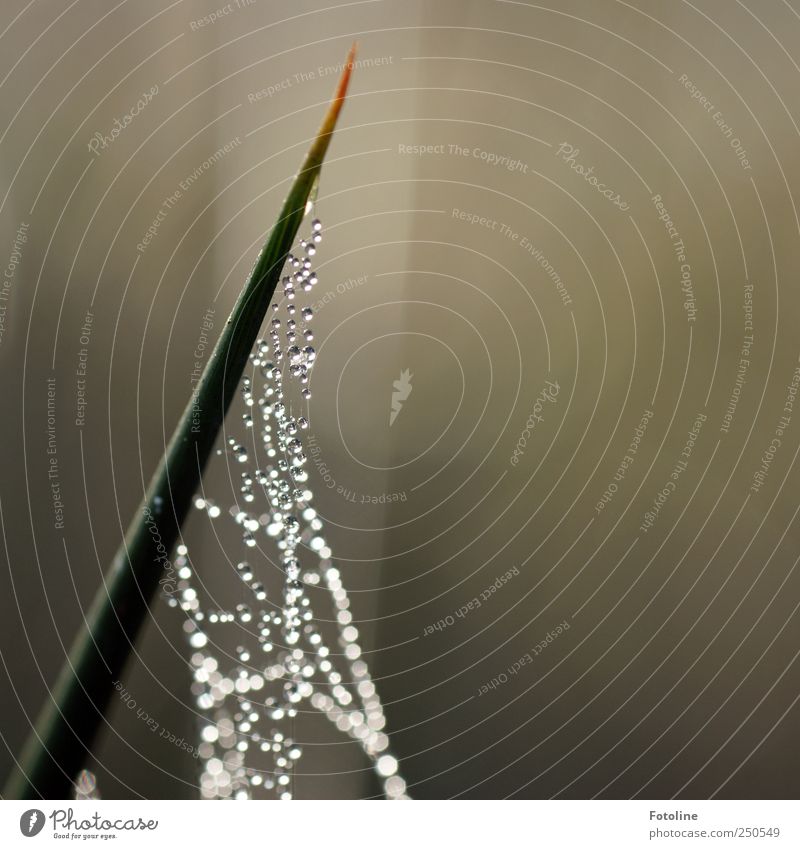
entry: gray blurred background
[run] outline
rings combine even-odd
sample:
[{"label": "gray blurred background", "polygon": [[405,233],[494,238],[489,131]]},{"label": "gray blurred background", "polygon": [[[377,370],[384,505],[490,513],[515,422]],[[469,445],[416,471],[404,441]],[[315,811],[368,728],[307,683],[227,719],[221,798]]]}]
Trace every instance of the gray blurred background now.
[{"label": "gray blurred background", "polygon": [[[317,211],[326,229],[319,257],[311,430],[325,467],[312,466],[316,497],[386,711],[392,743],[413,797],[796,798],[798,698],[797,456],[800,445],[797,330],[800,6],[797,2],[496,2],[492,0],[367,0],[331,5],[314,2],[55,2],[6,0],[0,22],[2,226],[2,381],[2,740],[0,771],[11,765],[189,394],[194,351],[211,308],[215,340],[314,132],[350,43],[358,39],[360,63],[323,174]],[[91,760],[103,797],[195,798],[198,763],[116,704]],[[124,685],[161,725],[191,740],[197,732],[182,614],[157,602]],[[313,713],[302,713],[294,731],[306,749],[294,787],[299,798],[372,796],[380,790],[359,750]],[[185,533],[210,596],[232,594],[240,542],[196,515]],[[234,500],[225,456],[211,467],[204,486],[224,505]],[[207,159],[234,143],[190,181],[143,249],[137,247],[165,202]],[[393,385],[408,369],[412,389],[390,425]],[[54,510],[49,470],[56,457],[64,528]],[[157,91],[114,139],[110,130],[155,86]],[[86,392],[83,424],[77,426],[79,389]]]}]

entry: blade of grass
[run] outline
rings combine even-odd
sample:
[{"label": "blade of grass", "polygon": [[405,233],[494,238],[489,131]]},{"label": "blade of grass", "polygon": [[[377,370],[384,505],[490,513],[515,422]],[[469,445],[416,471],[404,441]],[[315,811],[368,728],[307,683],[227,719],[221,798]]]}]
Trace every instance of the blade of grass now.
[{"label": "blade of grass", "polygon": [[306,205],[317,181],[346,94],[356,50],[353,44],[324,121],[287,196],[278,219],[221,334],[193,396],[188,403],[152,481],[86,617],[86,625],[76,639],[54,687],[4,789],[4,798],[69,798],[74,779],[84,765],[107,708],[110,696],[134,645],[185,518],[260,329],[286,259],[306,211]]}]

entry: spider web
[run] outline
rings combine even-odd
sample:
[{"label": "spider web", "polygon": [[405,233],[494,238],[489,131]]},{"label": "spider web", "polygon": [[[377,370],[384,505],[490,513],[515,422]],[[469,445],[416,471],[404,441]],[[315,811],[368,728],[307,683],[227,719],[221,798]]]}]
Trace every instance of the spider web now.
[{"label": "spider web", "polygon": [[[360,746],[373,765],[388,799],[408,799],[397,759],[390,753],[383,708],[358,641],[360,635],[352,620],[349,598],[324,536],[324,524],[312,505],[303,439],[308,420],[291,412],[292,383],[299,385],[302,400],[310,399],[309,376],[317,353],[311,345],[313,308],[296,304],[296,295],[310,292],[318,282],[311,260],[322,237],[320,221],[313,219],[311,237],[301,241],[298,255],[288,255],[282,280],[284,301],[273,303],[267,338],[258,339],[250,356],[251,368],[241,381],[242,420],[251,449],[230,436],[225,452],[241,470],[240,500],[226,512],[205,496],[196,497],[195,506],[213,520],[233,519],[246,550],[257,548],[262,540],[277,549],[281,585],[278,598],[272,602],[255,566],[243,558],[235,567],[247,599],[226,609],[203,609],[188,549],[181,544],[175,562],[180,581],[167,603],[186,611],[194,681],[191,689],[203,718],[197,750],[202,764],[200,790],[202,798],[293,798],[293,775],[303,751],[291,736],[294,722],[302,705],[310,705]],[[323,591],[336,614],[333,627],[316,618],[309,598],[312,587]],[[225,633],[235,631],[240,642],[232,656],[221,649]]]}]

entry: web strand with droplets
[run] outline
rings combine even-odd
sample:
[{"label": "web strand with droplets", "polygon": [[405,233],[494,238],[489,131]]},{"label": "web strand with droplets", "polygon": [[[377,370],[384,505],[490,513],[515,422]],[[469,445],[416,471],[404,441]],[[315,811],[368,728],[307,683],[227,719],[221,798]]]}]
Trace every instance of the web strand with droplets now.
[{"label": "web strand with droplets", "polygon": [[[286,731],[292,729],[300,704],[309,703],[362,748],[380,778],[387,799],[408,798],[397,760],[390,752],[383,707],[364,660],[340,572],[334,567],[322,520],[313,507],[302,434],[310,426],[307,418],[290,410],[310,400],[309,376],[315,360],[312,306],[297,304],[318,282],[311,263],[323,234],[320,221],[313,219],[310,236],[300,242],[298,254],[288,256],[282,281],[284,299],[273,303],[267,338],[258,339],[250,358],[252,369],[241,382],[242,424],[254,447],[250,449],[234,437],[227,438],[226,452],[240,470],[240,500],[228,512],[240,530],[244,552],[256,552],[261,540],[276,547],[283,581],[279,600],[271,603],[257,564],[242,557],[235,568],[248,600],[236,604],[233,610],[203,609],[186,546],[179,546],[176,564],[180,581],[177,595],[168,602],[186,611],[194,674],[193,693],[203,717],[198,750],[202,765],[200,787],[201,797],[243,799],[262,796],[292,799],[295,769],[303,749]],[[314,614],[306,588],[324,587],[336,613],[334,636],[342,653],[333,652]],[[247,637],[237,649],[233,668],[223,669],[228,657],[215,649],[214,631],[237,624]],[[226,515],[212,499],[198,496],[194,504],[214,521]]]}]

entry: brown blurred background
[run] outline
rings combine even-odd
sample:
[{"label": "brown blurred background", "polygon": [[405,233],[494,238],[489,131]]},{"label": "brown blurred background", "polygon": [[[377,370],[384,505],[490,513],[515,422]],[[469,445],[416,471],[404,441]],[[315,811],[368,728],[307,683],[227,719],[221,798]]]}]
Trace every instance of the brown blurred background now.
[{"label": "brown blurred background", "polygon": [[[323,176],[317,210],[326,228],[320,254],[311,429],[328,472],[311,477],[386,711],[394,748],[413,797],[796,797],[798,602],[797,468],[800,416],[790,392],[800,352],[797,331],[800,7],[797,2],[497,2],[490,0],[315,2],[6,2],[0,20],[2,227],[2,421],[2,772],[11,766],[190,391],[190,375],[204,314],[212,308],[216,338],[322,114],[349,44],[358,39],[360,61]],[[104,797],[194,798],[197,763],[116,704],[91,761]],[[196,732],[181,614],[158,602],[124,685],[161,725],[191,740]],[[299,798],[373,796],[379,789],[361,754],[318,717],[304,712],[294,733],[306,746],[295,788]],[[195,516],[186,532],[210,595],[230,593],[239,542]],[[206,478],[206,491],[230,504],[228,469],[220,457]],[[393,384],[406,369],[413,389],[390,427]],[[58,528],[48,470],[55,455],[64,511]],[[138,248],[160,208],[189,179],[150,242]],[[110,132],[154,86],[157,90],[115,139]],[[77,426],[79,379],[85,379],[85,421]],[[53,429],[48,431],[48,380],[55,380]]]}]

